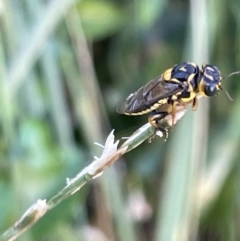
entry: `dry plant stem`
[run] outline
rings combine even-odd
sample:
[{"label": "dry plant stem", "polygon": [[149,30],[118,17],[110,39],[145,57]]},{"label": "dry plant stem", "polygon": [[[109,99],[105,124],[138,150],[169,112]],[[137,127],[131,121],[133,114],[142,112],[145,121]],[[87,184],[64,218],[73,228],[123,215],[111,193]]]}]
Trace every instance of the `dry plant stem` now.
[{"label": "dry plant stem", "polygon": [[[123,148],[128,147],[126,152],[128,152],[140,145],[145,140],[155,136],[155,132],[155,129],[149,122],[141,127],[135,132],[134,132],[132,136],[131,136],[122,144],[120,148]],[[158,136],[162,137],[162,133],[160,132],[161,133],[156,133]]]},{"label": "dry plant stem", "polygon": [[114,142],[115,137],[112,131],[107,138],[103,150],[101,157],[95,157],[95,160],[91,164],[86,167],[72,179],[67,179],[67,185],[57,194],[47,201],[45,200],[39,200],[29,208],[15,224],[7,230],[0,236],[0,240],[9,241],[14,240],[27,230],[41,218],[45,213],[53,208],[57,205],[62,201],[75,193],[81,189],[86,183],[95,178],[101,175],[104,169],[111,166],[114,162],[118,160],[123,154],[134,149],[144,141],[153,135],[155,130],[150,124],[146,124],[140,128],[131,136],[118,148],[119,141]]},{"label": "dry plant stem", "polygon": [[12,226],[1,235],[0,240],[6,240],[10,241],[14,240],[18,237],[24,232],[28,229],[36,222],[46,213],[48,209],[48,204],[47,206],[46,200],[39,200],[29,208],[22,216],[17,222],[15,222],[13,226]]}]

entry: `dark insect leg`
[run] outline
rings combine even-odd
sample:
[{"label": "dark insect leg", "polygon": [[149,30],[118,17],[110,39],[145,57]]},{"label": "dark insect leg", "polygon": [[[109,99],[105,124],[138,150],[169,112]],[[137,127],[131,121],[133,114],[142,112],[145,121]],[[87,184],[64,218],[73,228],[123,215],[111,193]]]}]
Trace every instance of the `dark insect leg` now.
[{"label": "dark insect leg", "polygon": [[197,97],[196,96],[193,100],[192,109],[194,111],[197,109],[198,103]]},{"label": "dark insect leg", "polygon": [[168,137],[168,133],[167,129],[166,129],[162,127],[158,124],[161,119],[165,118],[168,114],[168,112],[156,112],[156,113],[149,116],[148,119],[149,123],[157,129],[155,130],[158,130],[162,132],[163,134],[164,139],[166,140]]}]

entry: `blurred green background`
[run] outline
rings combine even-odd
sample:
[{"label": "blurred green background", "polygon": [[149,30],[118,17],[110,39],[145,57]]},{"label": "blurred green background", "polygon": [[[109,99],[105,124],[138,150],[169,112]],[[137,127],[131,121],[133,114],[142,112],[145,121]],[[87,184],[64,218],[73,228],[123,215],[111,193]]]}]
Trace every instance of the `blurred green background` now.
[{"label": "blurred green background", "polygon": [[[117,138],[128,136],[147,121],[147,116],[132,117],[116,114],[116,107],[131,93],[168,68],[183,61],[192,61],[198,64],[210,63],[218,66],[223,76],[240,69],[240,2],[236,0],[134,0],[60,0],[0,0],[0,190],[0,234],[14,223],[28,207],[38,199],[50,198],[64,186],[67,177],[73,177],[97,155],[101,154],[101,148],[93,145],[95,141],[102,143],[113,128]],[[103,241],[107,240],[126,241],[146,240],[163,241],[211,241],[240,240],[240,126],[240,76],[235,76],[223,81],[223,85],[230,93],[235,102],[230,102],[223,92],[214,98],[200,100],[198,110],[193,113],[190,108],[182,120],[171,131],[167,143],[156,137],[151,144],[146,142],[119,160],[99,178],[59,205],[40,220],[37,224],[18,239],[26,241],[65,240]]]}]

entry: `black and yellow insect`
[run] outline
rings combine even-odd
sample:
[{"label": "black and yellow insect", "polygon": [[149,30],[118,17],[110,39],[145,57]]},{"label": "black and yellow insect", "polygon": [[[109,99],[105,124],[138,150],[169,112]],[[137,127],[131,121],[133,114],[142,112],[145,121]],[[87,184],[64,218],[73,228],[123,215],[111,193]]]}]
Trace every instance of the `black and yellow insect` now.
[{"label": "black and yellow insect", "polygon": [[[135,92],[128,96],[123,104],[117,108],[117,112],[121,114],[132,115],[142,115],[148,113],[150,113],[148,120],[156,129],[161,131],[166,139],[168,135],[167,129],[162,127],[159,123],[165,120],[168,122],[169,126],[173,126],[184,114],[188,105],[191,104],[193,110],[196,110],[199,97],[211,97],[217,94],[222,89],[221,82],[223,78],[218,68],[215,66],[208,64],[203,64],[201,69],[195,63],[185,62],[173,67],[167,70],[160,76],[152,80]],[[239,72],[235,72],[229,75],[235,74],[239,74]],[[231,99],[227,92],[225,91],[229,98],[231,101]]]}]

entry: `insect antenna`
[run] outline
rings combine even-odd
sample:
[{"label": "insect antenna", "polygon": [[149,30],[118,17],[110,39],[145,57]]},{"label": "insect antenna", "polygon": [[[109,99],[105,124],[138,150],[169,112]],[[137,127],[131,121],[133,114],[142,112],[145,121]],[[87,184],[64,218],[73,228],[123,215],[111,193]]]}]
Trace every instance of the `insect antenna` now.
[{"label": "insect antenna", "polygon": [[232,97],[230,95],[226,89],[222,88],[222,86],[219,88],[224,91],[230,101],[233,101]]},{"label": "insect antenna", "polygon": [[[222,88],[222,86],[219,88],[224,91],[230,101],[233,101],[232,97],[230,95],[226,89]],[[233,75],[237,75],[240,74],[240,71],[238,71],[230,73],[228,76],[222,78],[222,80],[227,78]]]},{"label": "insect antenna", "polygon": [[231,73],[227,76],[222,78],[225,79],[233,75],[235,75],[240,74],[240,71],[236,71],[236,72]]}]

